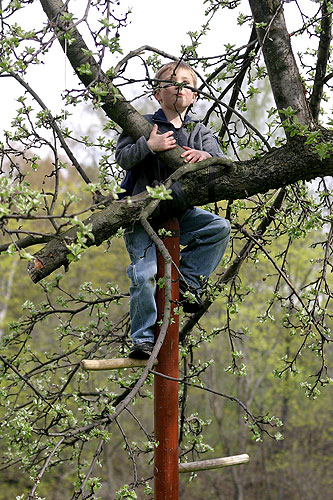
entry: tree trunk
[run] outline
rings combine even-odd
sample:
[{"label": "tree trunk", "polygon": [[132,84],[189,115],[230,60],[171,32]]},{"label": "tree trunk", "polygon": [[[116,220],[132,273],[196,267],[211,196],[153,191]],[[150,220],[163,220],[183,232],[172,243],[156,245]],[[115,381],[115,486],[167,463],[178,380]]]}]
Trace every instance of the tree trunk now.
[{"label": "tree trunk", "polygon": [[[258,38],[261,44],[267,70],[277,108],[279,111],[286,108],[290,107],[297,112],[296,116],[299,122],[303,125],[310,125],[312,118],[305,95],[305,89],[301,81],[297,65],[291,47],[289,34],[286,25],[283,12],[282,3],[278,0],[249,0],[250,7],[252,12],[257,31]],[[280,113],[281,119],[284,119],[284,115]]]}]

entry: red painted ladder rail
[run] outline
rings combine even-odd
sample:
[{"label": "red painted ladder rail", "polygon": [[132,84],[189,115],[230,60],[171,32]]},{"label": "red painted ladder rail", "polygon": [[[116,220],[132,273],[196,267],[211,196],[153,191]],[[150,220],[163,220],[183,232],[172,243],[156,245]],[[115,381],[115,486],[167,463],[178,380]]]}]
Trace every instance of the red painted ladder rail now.
[{"label": "red painted ladder rail", "polygon": [[[179,473],[192,472],[223,467],[245,463],[249,461],[249,456],[245,454],[228,457],[178,464],[178,381],[165,378],[162,376],[154,375],[154,436],[159,445],[155,448],[154,461],[154,500],[179,500]],[[172,288],[171,292],[172,306],[170,323],[162,346],[158,355],[155,371],[178,380],[178,346],[179,324],[178,315],[174,315],[173,311],[179,297],[179,278],[178,273],[180,256],[179,237],[179,224],[177,219],[170,219],[163,222],[163,227],[166,231],[166,235],[162,239],[172,259]],[[147,364],[147,360],[138,360],[126,358],[118,358],[114,359],[90,360],[81,360],[81,367],[86,370],[96,371],[138,367],[143,367]],[[164,289],[158,286],[156,296],[158,315],[158,321],[162,318],[164,309]],[[158,271],[157,280],[164,277],[164,259],[157,251],[157,263]],[[157,325],[156,338],[159,334],[159,328]]]}]

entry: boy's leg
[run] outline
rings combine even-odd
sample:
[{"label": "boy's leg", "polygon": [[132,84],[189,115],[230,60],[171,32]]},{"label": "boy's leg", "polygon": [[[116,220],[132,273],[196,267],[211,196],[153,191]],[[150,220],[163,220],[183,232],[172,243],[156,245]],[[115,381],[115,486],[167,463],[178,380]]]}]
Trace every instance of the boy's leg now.
[{"label": "boy's leg", "polygon": [[180,222],[180,244],[185,247],[181,252],[180,270],[185,279],[186,283],[200,292],[202,287],[201,275],[207,279],[219,264],[225,252],[230,236],[231,229],[229,221],[214,214],[199,208],[194,208],[186,211]]},{"label": "boy's leg", "polygon": [[146,232],[140,224],[134,224],[133,228],[128,229],[125,233],[124,237],[127,250],[131,259],[131,263],[127,269],[127,273],[131,281],[130,290],[130,308],[131,330],[131,337],[134,345],[149,342],[154,344],[154,333],[157,317],[157,313],[155,300],[157,264],[155,246],[150,239]]}]

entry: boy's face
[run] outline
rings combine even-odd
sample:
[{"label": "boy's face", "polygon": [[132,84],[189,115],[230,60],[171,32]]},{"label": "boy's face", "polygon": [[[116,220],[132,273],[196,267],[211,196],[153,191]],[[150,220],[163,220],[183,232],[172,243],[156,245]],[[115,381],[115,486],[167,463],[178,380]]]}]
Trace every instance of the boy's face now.
[{"label": "boy's face", "polygon": [[[161,83],[162,87],[157,90],[155,94],[155,97],[163,109],[177,110],[180,113],[184,111],[195,101],[198,94],[187,88],[179,86],[173,86],[169,84],[165,84]],[[177,83],[183,83],[192,87],[195,86],[191,73],[185,68],[178,68],[175,73],[173,69],[171,69],[162,74],[161,79],[166,80],[171,80]]]}]

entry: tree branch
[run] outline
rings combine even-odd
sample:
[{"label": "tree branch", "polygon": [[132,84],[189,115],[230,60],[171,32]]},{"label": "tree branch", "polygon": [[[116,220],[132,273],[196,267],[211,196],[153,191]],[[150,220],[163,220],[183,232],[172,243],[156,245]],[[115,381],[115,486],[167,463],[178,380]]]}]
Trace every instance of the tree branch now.
[{"label": "tree branch", "polygon": [[[172,175],[172,180],[179,179],[185,193],[189,205],[202,205],[213,201],[242,199],[255,194],[262,193],[302,180],[312,180],[319,176],[333,175],[333,158],[329,158],[319,161],[318,155],[313,152],[311,147],[299,142],[271,151],[261,158],[247,161],[234,163],[228,160],[212,158],[199,163],[184,166]],[[113,235],[122,227],[126,227],[140,218],[142,210],[151,202],[145,192],[131,198],[111,203],[107,208],[90,216],[84,223],[93,225],[91,231],[94,236],[94,240],[87,240],[86,246],[99,245],[105,240]],[[51,241],[42,249],[34,255],[34,260],[28,264],[28,271],[32,280],[36,282],[45,277],[63,265],[68,266],[67,256],[69,252],[66,246],[75,240],[78,229],[74,226]],[[208,187],[213,170],[215,179],[214,194],[214,199],[210,199]],[[326,142],[333,140],[332,132],[325,132]]]},{"label": "tree branch", "polygon": [[[299,122],[303,125],[312,125],[312,117],[305,96],[304,88],[301,80],[296,62],[292,51],[289,34],[285,22],[281,0],[249,0],[249,2],[255,24],[258,26],[257,31],[258,38],[261,44],[264,57],[276,105],[279,112],[283,109],[290,107],[297,112],[296,116]],[[280,119],[284,119],[283,114]]]},{"label": "tree branch", "polygon": [[[238,253],[232,264],[226,270],[218,280],[216,284],[218,290],[226,283],[236,277],[240,268],[254,245],[254,241],[249,236],[246,242]],[[273,220],[281,207],[285,198],[285,190],[281,189],[278,193],[274,201],[267,214],[260,223],[255,233],[258,236],[262,236]],[[212,303],[210,299],[207,298],[198,312],[192,315],[183,326],[179,333],[180,342],[183,342],[187,334],[191,331],[194,326],[208,310]]]},{"label": "tree branch", "polygon": [[[73,22],[65,22],[61,20],[60,14],[66,11],[66,7],[61,0],[40,0],[42,7],[55,31],[58,35],[58,39],[65,52],[64,34],[70,32],[75,42],[67,45],[66,54],[76,74],[85,87],[91,91],[92,98],[96,97],[93,90],[94,85],[101,85],[108,95],[101,95],[102,107],[108,117],[115,122],[130,136],[135,140],[142,136],[148,138],[152,129],[152,125],[141,115],[134,108],[124,97],[121,93],[119,89],[114,86],[111,79],[102,71],[99,65],[91,55],[87,55],[90,51],[79,31]],[[182,160],[179,155],[184,151],[181,147],[177,146],[177,148],[166,152],[158,153],[162,161],[174,169],[182,165]],[[80,66],[89,66],[90,72],[80,72]]]},{"label": "tree branch", "polygon": [[323,93],[323,88],[325,81],[327,66],[330,54],[331,30],[332,15],[328,13],[327,2],[324,0],[322,7],[321,31],[319,44],[316,70],[312,93],[309,105],[314,119],[318,120],[320,110],[320,106]]}]

